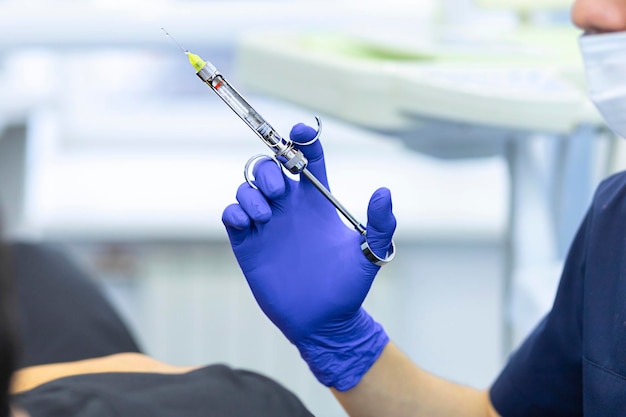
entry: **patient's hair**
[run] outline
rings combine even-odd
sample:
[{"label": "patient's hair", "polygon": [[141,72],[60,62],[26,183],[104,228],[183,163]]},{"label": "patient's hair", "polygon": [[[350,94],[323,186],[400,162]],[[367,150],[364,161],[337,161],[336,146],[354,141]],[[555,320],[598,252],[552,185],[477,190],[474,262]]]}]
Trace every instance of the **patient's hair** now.
[{"label": "patient's hair", "polygon": [[15,307],[13,274],[11,272],[11,265],[9,261],[9,252],[8,245],[1,239],[2,235],[2,229],[0,223],[0,417],[6,417],[10,415],[9,402],[9,394],[10,380],[16,366],[17,341],[16,320],[16,311]]}]

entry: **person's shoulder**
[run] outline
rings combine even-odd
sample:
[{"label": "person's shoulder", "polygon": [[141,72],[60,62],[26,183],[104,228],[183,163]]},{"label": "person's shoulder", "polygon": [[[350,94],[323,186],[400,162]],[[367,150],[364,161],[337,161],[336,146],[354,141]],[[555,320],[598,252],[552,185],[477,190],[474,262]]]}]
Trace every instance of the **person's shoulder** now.
[{"label": "person's shoulder", "polygon": [[622,171],[614,174],[601,181],[594,196],[594,201],[595,205],[599,205],[606,208],[609,205],[626,205],[626,171]]},{"label": "person's shoulder", "polygon": [[48,277],[47,279],[54,276],[61,277],[75,276],[79,273],[82,274],[82,270],[79,264],[60,246],[55,244],[43,242],[23,241],[12,241],[8,243],[8,253],[15,272],[20,279],[38,279],[41,277]]},{"label": "person's shoulder", "polygon": [[610,187],[622,187],[626,186],[626,170],[622,171],[619,171],[607,177],[601,181],[601,186]]},{"label": "person's shoulder", "polygon": [[58,244],[48,243],[50,242],[23,240],[15,240],[7,242],[9,250],[18,262],[23,261],[31,262],[32,260],[42,264],[47,264],[54,265],[71,263],[71,260],[65,248]]},{"label": "person's shoulder", "polygon": [[61,251],[53,245],[48,243],[24,240],[16,240],[7,242],[12,251],[17,254],[24,256],[51,257],[61,256]]}]

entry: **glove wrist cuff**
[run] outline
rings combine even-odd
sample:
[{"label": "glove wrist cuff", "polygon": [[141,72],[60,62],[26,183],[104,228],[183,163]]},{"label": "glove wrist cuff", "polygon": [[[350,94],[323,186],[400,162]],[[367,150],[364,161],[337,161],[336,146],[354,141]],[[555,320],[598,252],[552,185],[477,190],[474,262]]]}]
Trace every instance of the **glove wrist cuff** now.
[{"label": "glove wrist cuff", "polygon": [[358,384],[363,376],[378,358],[389,341],[388,336],[380,324],[373,320],[371,316],[361,308],[354,319],[342,326],[340,330],[336,330],[330,335],[312,335],[296,344],[302,357],[306,361],[315,377],[324,385],[342,391],[349,390]]}]

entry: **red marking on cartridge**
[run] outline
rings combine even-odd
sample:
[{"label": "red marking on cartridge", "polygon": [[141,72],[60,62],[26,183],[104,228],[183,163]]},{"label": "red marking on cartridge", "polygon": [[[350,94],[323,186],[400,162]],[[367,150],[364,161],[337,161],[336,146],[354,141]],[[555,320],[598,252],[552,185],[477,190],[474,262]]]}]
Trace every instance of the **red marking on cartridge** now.
[{"label": "red marking on cartridge", "polygon": [[223,82],[222,81],[218,81],[218,82],[214,87],[215,89],[219,89],[223,84]]}]

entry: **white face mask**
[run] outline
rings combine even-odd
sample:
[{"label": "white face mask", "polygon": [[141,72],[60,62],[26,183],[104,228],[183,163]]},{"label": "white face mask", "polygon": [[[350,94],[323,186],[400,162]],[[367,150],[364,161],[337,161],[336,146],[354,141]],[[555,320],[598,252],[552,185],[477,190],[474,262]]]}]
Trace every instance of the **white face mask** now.
[{"label": "white face mask", "polygon": [[626,137],[626,31],[613,33],[581,36],[579,42],[586,69],[588,92],[590,98],[604,118],[609,128],[616,134],[622,137]]}]

